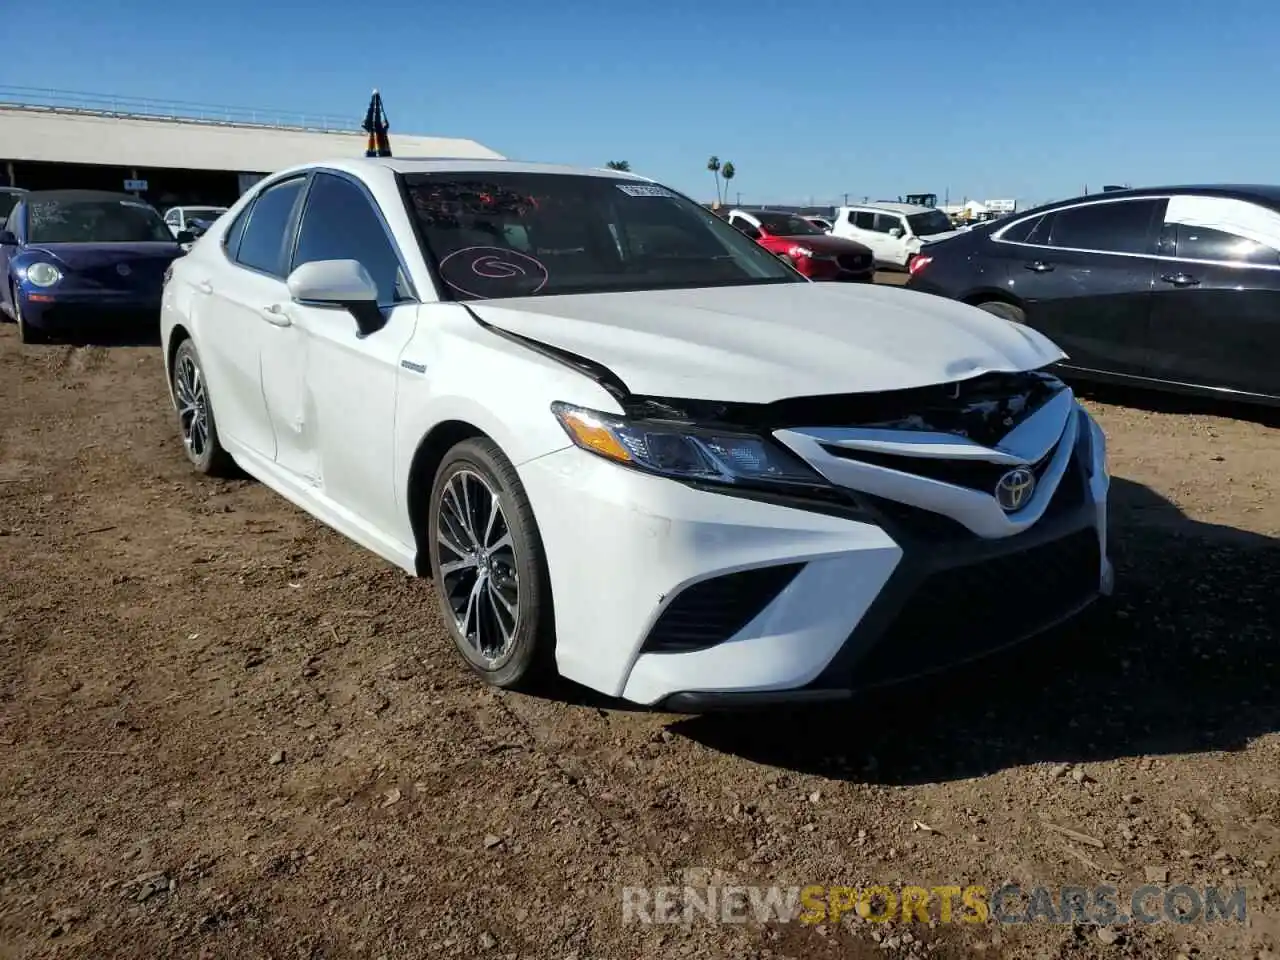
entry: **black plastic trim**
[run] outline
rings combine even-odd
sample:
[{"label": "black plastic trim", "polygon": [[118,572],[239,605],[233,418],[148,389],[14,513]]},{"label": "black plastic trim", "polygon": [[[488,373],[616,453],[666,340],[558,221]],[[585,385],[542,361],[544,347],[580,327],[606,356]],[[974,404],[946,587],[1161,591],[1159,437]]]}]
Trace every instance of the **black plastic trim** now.
[{"label": "black plastic trim", "polygon": [[[1016,646],[1078,616],[1099,598],[1100,588],[1085,595],[1070,609],[1050,613],[1045,620],[1000,644],[975,650],[971,656],[951,660],[940,666],[922,665],[921,669],[879,683],[859,684],[857,678],[858,663],[884,638],[927,578],[933,574],[1016,554],[1089,530],[1098,530],[1096,504],[1087,493],[1071,506],[1046,516],[1022,534],[995,540],[971,536],[951,541],[920,538],[890,518],[881,517],[879,523],[903,549],[903,556],[890,578],[835,656],[814,680],[806,686],[781,690],[736,692],[681,691],[666,697],[658,706],[671,712],[692,713],[846,701],[880,688],[894,686],[989,657]],[[1077,454],[1069,466],[1062,483],[1080,484],[1088,491],[1086,467]],[[879,512],[869,503],[866,511],[874,518]]]},{"label": "black plastic trim", "polygon": [[806,564],[802,562],[755,567],[711,577],[690,584],[673,597],[659,615],[644,640],[640,653],[676,654],[708,649],[730,640],[750,623],[792,583]]}]

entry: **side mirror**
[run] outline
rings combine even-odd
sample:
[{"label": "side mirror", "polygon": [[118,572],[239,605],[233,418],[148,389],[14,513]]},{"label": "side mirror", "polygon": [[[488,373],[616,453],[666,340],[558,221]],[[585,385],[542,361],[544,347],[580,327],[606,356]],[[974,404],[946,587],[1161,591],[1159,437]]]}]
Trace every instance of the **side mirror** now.
[{"label": "side mirror", "polygon": [[367,336],[382,328],[386,322],[378,303],[377,287],[366,269],[357,260],[338,260],[315,261],[298,266],[287,278],[286,284],[292,299],[300,303],[344,308],[354,316],[360,336]]},{"label": "side mirror", "polygon": [[889,230],[889,236],[896,238],[900,238],[903,236],[903,232],[902,228],[898,227],[894,227]]},{"label": "side mirror", "polygon": [[11,230],[4,229],[0,231],[0,246],[18,245],[18,240],[16,236]]},{"label": "side mirror", "polygon": [[178,231],[176,238],[176,242],[180,244],[189,244],[194,242],[196,238],[196,234],[193,232],[188,230]]}]

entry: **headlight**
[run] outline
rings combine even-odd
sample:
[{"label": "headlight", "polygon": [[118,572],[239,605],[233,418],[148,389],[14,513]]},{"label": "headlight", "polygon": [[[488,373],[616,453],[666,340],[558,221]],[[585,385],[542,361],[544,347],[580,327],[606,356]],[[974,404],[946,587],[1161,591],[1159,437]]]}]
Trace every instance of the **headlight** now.
[{"label": "headlight", "polygon": [[815,252],[810,248],[798,245],[790,247],[788,254],[794,258],[804,258],[806,259],[815,257]]},{"label": "headlight", "polygon": [[757,435],[713,431],[681,424],[630,420],[557,402],[552,404],[552,411],[575,444],[581,448],[623,465],[677,479],[751,485],[827,486],[825,479],[801,460],[770,439]]},{"label": "headlight", "polygon": [[33,284],[40,287],[49,287],[55,284],[61,279],[62,275],[58,269],[51,264],[44,262],[38,262],[28,267],[26,271],[26,278]]}]

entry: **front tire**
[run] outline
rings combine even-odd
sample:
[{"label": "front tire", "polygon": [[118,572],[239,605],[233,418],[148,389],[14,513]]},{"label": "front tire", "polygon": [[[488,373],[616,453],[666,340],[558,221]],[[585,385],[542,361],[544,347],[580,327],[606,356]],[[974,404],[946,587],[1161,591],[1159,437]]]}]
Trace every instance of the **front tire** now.
[{"label": "front tire", "polygon": [[49,338],[42,330],[32,327],[26,320],[23,315],[20,299],[15,288],[12,292],[13,315],[18,328],[20,342],[24,344],[34,344],[49,343]]},{"label": "front tire", "polygon": [[473,670],[492,686],[513,689],[532,687],[552,673],[554,633],[549,577],[543,548],[532,508],[514,467],[494,443],[483,437],[457,443],[447,454],[436,474],[429,504],[428,546],[431,570],[443,617],[456,646]]},{"label": "front tire", "polygon": [[1025,324],[1026,320],[1025,312],[1017,306],[1001,301],[987,301],[975,305],[980,309],[1014,323]]},{"label": "front tire", "polygon": [[187,338],[178,347],[173,360],[172,387],[178,410],[178,424],[186,456],[199,473],[212,476],[228,476],[234,471],[234,461],[221,445],[204,371],[193,341]]}]

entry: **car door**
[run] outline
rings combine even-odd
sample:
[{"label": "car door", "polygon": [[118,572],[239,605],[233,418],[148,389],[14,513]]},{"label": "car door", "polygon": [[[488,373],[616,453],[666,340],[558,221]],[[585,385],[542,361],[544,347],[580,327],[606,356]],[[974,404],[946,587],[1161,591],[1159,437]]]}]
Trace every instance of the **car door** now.
[{"label": "car door", "polygon": [[[226,238],[225,257],[210,256],[197,262],[214,267],[192,272],[198,290],[210,300],[208,308],[198,308],[205,317],[199,346],[210,372],[220,431],[252,453],[269,461],[278,458],[278,423],[301,428],[303,418],[303,387],[301,367],[288,374],[288,357],[301,358],[297,332],[288,327],[287,318],[271,308],[288,298],[283,276],[306,178],[305,174],[274,183],[261,192],[231,227]],[[274,369],[271,381],[264,380],[263,370],[269,362]]]},{"label": "car door", "polygon": [[1168,202],[1161,239],[1161,253],[1173,257],[1160,262],[1152,299],[1152,330],[1154,375],[1161,379],[1221,389],[1280,396],[1280,269],[1280,213],[1242,199],[1196,196],[1174,196]]},{"label": "car door", "polygon": [[885,242],[886,236],[875,229],[876,215],[874,211],[852,210],[848,212],[848,221],[847,228],[841,233],[845,237],[864,244],[871,250],[875,261],[884,262]]},{"label": "car door", "polygon": [[1048,212],[1027,230],[1025,222],[1013,225],[1011,235],[1026,237],[1017,243],[999,237],[994,247],[1008,256],[1009,291],[1023,302],[1028,324],[1046,334],[1068,354],[1067,367],[1132,376],[1151,375],[1150,313],[1152,284],[1156,271],[1155,242],[1166,201],[1162,198],[1137,198],[1114,201],[1096,201]]},{"label": "car door", "polygon": [[[882,253],[876,258],[882,262],[905,266],[907,259],[907,244],[908,230],[904,219],[900,214],[880,212],[875,215],[875,230],[880,239]],[[898,231],[896,236],[892,233]]]},{"label": "car door", "polygon": [[[343,173],[314,172],[303,211],[292,268],[314,261],[349,259],[361,262],[377,285],[385,326],[362,337],[352,315],[343,308],[291,303],[285,308],[305,337],[306,405],[313,427],[303,436],[310,445],[309,459],[317,465],[319,492],[341,511],[354,515],[389,537],[401,527],[399,500],[393,481],[395,411],[400,355],[415,333],[418,301],[402,257],[375,202],[363,185]],[[273,374],[264,366],[264,378]]]}]

